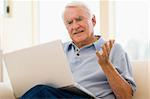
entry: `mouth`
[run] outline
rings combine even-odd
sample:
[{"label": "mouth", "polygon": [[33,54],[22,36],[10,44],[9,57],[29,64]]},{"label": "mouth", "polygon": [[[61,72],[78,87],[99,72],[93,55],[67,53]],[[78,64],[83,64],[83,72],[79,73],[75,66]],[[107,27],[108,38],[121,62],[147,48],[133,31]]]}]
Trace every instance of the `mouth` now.
[{"label": "mouth", "polygon": [[75,31],[73,34],[73,35],[78,34],[84,32],[84,30],[77,30],[79,31]]}]

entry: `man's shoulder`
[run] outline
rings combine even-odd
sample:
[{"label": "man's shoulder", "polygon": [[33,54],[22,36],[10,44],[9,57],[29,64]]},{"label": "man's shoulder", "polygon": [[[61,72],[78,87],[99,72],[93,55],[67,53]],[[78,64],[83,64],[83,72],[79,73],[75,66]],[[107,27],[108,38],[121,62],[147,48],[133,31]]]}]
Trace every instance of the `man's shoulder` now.
[{"label": "man's shoulder", "polygon": [[125,54],[126,53],[121,45],[122,44],[116,43],[115,42],[111,50],[110,54],[110,58],[116,58],[121,56]]},{"label": "man's shoulder", "polygon": [[124,51],[122,46],[120,45],[122,44],[116,43],[115,42],[112,48],[112,52],[114,50],[116,52],[120,52]]}]

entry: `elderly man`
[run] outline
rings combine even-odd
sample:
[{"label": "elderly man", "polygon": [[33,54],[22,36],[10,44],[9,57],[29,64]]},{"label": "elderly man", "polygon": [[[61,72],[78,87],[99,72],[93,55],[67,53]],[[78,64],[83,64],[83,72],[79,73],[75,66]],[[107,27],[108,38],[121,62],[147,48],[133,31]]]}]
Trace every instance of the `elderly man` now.
[{"label": "elderly man", "polygon": [[[94,27],[96,23],[96,19],[94,15],[86,5],[80,2],[72,2],[68,4],[67,4],[64,11],[63,16],[64,23],[72,40],[71,42],[68,42],[64,44],[64,49],[68,58],[75,81],[95,95],[98,99],[131,99],[136,87],[135,82],[133,79],[132,74],[130,63],[128,59],[127,54],[121,47],[120,45],[115,43],[111,40],[106,42],[105,41],[101,36],[98,36],[94,35]],[[20,98],[23,99],[36,99],[40,98],[45,99],[50,98],[87,98],[89,97],[77,96],[74,95],[69,92],[65,92],[45,85],[40,85],[42,86],[37,86],[33,88],[26,93]]]}]

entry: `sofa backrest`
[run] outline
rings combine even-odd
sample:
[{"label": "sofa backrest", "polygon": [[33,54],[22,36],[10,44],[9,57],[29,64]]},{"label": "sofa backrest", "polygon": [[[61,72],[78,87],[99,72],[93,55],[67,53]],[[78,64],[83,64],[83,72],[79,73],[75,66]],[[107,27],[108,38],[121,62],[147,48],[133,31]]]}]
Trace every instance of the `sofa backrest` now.
[{"label": "sofa backrest", "polygon": [[146,61],[132,61],[132,65],[133,75],[137,85],[137,89],[133,97],[133,99],[150,99],[149,93],[150,95],[149,91],[150,89],[148,88],[150,88],[148,84],[150,84],[149,81],[149,79],[150,81],[149,76],[150,78],[149,73],[150,75],[149,70],[150,69],[148,65],[150,62]]}]

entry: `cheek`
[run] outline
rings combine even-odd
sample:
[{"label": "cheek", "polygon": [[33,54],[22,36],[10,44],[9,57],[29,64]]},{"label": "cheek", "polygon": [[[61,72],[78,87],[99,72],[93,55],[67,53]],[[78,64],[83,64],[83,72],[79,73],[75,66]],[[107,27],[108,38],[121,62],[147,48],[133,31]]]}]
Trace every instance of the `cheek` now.
[{"label": "cheek", "polygon": [[93,24],[90,22],[89,22],[86,27],[88,28],[86,29],[90,32],[93,32]]},{"label": "cheek", "polygon": [[69,34],[71,37],[72,29],[70,27],[66,27]]},{"label": "cheek", "polygon": [[67,31],[70,33],[71,29],[69,26],[66,26]]}]

